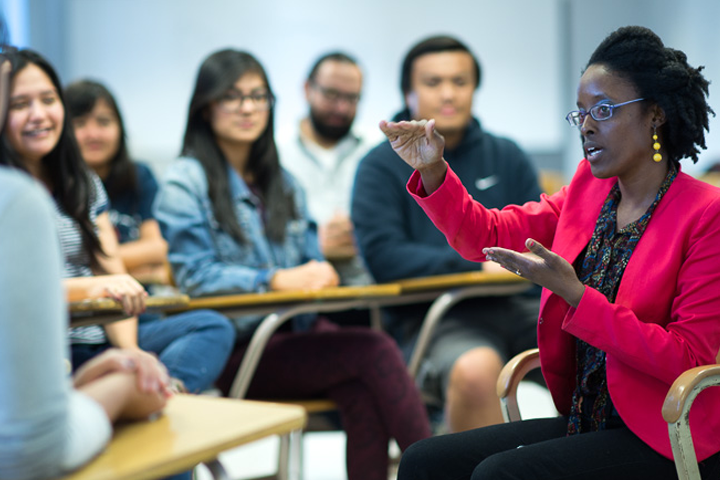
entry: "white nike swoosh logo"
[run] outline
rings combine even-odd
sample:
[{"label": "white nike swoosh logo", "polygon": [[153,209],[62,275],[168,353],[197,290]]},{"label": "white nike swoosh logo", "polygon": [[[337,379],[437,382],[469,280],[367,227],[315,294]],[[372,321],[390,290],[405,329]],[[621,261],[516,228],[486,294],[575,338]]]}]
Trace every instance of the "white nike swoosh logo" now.
[{"label": "white nike swoosh logo", "polygon": [[475,183],[476,188],[479,190],[485,190],[499,183],[499,177],[496,175],[492,175],[484,178],[478,178]]}]

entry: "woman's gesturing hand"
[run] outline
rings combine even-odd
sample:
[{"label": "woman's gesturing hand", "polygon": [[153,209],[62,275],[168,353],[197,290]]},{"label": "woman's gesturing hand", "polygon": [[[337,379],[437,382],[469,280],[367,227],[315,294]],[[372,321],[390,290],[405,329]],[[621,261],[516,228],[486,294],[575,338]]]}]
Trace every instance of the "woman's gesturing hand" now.
[{"label": "woman's gesturing hand", "polygon": [[495,262],[510,271],[544,287],[563,298],[573,307],[578,307],[584,291],[584,286],[578,278],[572,265],[563,258],[547,249],[536,241],[529,239],[525,243],[530,253],[521,253],[498,247],[484,248],[483,252],[489,261]]},{"label": "woman's gesturing hand", "polygon": [[444,137],[435,130],[435,120],[424,120],[414,121],[391,122],[381,121],[379,127],[387,137],[394,151],[410,166],[421,174],[424,189],[428,195],[434,192],[443,182],[447,171],[447,164],[443,158],[443,154],[445,143]]},{"label": "woman's gesturing hand", "polygon": [[435,120],[422,120],[414,121],[389,122],[383,121],[379,123],[380,128],[387,137],[394,151],[409,165],[415,169],[420,171],[443,161],[444,139],[435,129]]}]

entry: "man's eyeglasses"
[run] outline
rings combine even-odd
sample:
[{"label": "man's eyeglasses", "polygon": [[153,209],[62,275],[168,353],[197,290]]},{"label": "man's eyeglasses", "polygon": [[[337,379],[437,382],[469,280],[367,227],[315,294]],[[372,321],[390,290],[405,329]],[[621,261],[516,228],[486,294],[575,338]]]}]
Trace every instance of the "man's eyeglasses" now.
[{"label": "man's eyeglasses", "polygon": [[609,119],[613,116],[613,109],[626,105],[644,100],[644,98],[639,98],[618,104],[606,103],[599,103],[590,108],[589,111],[582,110],[572,111],[567,114],[566,119],[571,126],[576,126],[580,127],[589,113],[593,119],[597,121],[604,121]]},{"label": "man's eyeglasses", "polygon": [[349,93],[341,92],[335,89],[331,88],[326,88],[319,85],[313,82],[311,83],[311,87],[317,90],[322,96],[325,100],[331,103],[340,103],[341,101],[345,101],[351,105],[355,105],[359,102],[360,98],[360,93]]},{"label": "man's eyeglasses", "polygon": [[235,112],[240,110],[246,100],[249,100],[256,110],[266,111],[272,108],[275,100],[272,94],[266,91],[254,92],[246,95],[236,91],[231,91],[222,96],[218,101],[218,105],[224,110],[230,112]]}]

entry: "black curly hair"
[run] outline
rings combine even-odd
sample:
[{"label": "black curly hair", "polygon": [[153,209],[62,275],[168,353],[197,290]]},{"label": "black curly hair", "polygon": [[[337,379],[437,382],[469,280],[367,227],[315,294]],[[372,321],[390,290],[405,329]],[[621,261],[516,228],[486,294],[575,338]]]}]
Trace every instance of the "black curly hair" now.
[{"label": "black curly hair", "polygon": [[709,81],[705,79],[701,72],[704,67],[694,68],[688,64],[686,54],[681,51],[666,47],[658,35],[648,28],[637,26],[626,26],[618,29],[605,38],[591,56],[586,67],[600,63],[632,83],[638,91],[640,97],[658,105],[665,112],[666,122],[660,128],[659,134],[670,160],[677,165],[681,159],[687,157],[697,162],[700,149],[706,149],[705,132],[709,130],[709,113],[714,116],[714,112],[707,102]]}]

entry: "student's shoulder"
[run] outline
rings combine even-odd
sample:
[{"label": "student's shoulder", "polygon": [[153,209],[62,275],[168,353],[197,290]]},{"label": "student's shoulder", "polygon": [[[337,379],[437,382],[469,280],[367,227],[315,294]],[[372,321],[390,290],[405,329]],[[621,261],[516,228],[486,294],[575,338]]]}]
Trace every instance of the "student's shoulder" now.
[{"label": "student's shoulder", "polygon": [[384,139],[369,148],[367,152],[361,161],[362,163],[370,165],[381,165],[388,164],[388,161],[393,159],[400,160],[391,147],[390,142]]},{"label": "student's shoulder", "polygon": [[167,183],[172,182],[190,186],[192,185],[199,186],[207,184],[205,171],[201,164],[196,158],[190,157],[179,157],[170,164],[165,171],[162,179],[162,183]]},{"label": "student's shoulder", "polygon": [[9,167],[0,166],[0,187],[0,199],[5,199],[17,195],[17,193],[31,188],[35,188],[37,184],[32,177],[25,173]]},{"label": "student's shoulder", "polygon": [[148,179],[155,179],[155,175],[152,169],[146,162],[140,161],[133,161],[137,177],[142,181]]},{"label": "student's shoulder", "polygon": [[527,154],[516,140],[508,136],[482,130],[480,134],[482,139],[480,143],[492,146],[493,150],[501,152],[505,156],[509,156],[516,159],[523,159],[527,157]]},{"label": "student's shoulder", "polygon": [[357,178],[368,180],[373,182],[390,183],[400,182],[403,186],[412,173],[413,169],[408,165],[396,154],[387,140],[383,140],[371,149],[363,158],[358,165]]},{"label": "student's shoulder", "polygon": [[0,216],[10,208],[14,209],[39,208],[50,212],[51,208],[52,200],[46,190],[34,179],[26,173],[11,168],[0,166]]}]

